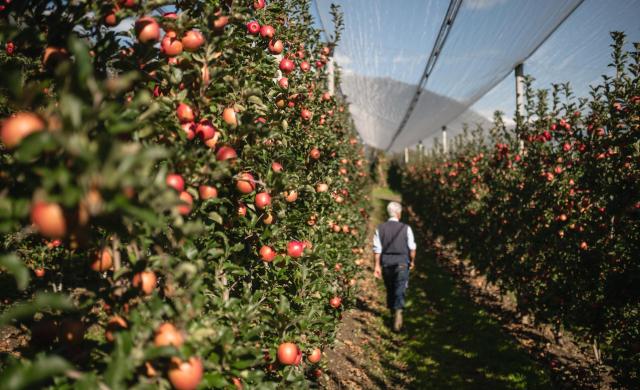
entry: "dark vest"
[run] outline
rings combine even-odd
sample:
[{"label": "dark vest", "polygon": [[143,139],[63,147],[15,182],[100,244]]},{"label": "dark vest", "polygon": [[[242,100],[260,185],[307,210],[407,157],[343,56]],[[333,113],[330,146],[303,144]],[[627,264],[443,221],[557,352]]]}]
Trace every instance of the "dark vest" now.
[{"label": "dark vest", "polygon": [[386,221],[378,226],[378,232],[382,246],[381,265],[386,266],[395,265],[409,262],[409,248],[407,243],[408,229],[408,225],[395,221]]}]

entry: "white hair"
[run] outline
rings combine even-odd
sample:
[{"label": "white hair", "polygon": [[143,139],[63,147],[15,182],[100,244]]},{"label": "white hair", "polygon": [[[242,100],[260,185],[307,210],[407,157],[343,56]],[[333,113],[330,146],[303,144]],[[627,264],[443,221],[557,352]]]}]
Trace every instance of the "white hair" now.
[{"label": "white hair", "polygon": [[392,201],[387,206],[387,211],[389,216],[392,217],[397,217],[402,211],[402,206],[400,203]]}]

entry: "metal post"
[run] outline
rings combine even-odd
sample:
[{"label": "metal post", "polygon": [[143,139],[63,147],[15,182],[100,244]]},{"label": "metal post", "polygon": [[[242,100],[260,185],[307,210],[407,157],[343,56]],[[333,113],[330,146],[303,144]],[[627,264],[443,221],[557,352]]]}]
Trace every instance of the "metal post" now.
[{"label": "metal post", "polygon": [[423,146],[422,141],[419,141],[417,148],[418,155],[418,159],[420,163],[423,159]]},{"label": "metal post", "polygon": [[443,152],[446,154],[448,151],[447,138],[447,130],[446,126],[443,126],[442,129],[442,136]]},{"label": "metal post", "polygon": [[[522,118],[525,112],[524,99],[524,75],[523,64],[521,63],[515,67],[516,107],[516,116]],[[520,153],[522,154],[524,151],[524,141],[520,139],[519,144]]]},{"label": "metal post", "polygon": [[409,150],[408,148],[404,148],[404,156],[405,164],[408,164],[409,162]]},{"label": "metal post", "polygon": [[330,58],[327,65],[328,79],[328,91],[332,97],[334,94],[335,89],[334,70],[334,65],[333,58]]}]

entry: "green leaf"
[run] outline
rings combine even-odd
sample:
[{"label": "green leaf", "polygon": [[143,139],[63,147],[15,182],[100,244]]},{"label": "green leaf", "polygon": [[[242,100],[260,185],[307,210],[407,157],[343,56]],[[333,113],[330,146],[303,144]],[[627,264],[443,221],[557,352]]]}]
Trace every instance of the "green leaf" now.
[{"label": "green leaf", "polygon": [[38,356],[35,361],[31,363],[27,361],[17,362],[0,374],[0,388],[4,390],[14,390],[23,389],[36,384],[46,379],[63,374],[74,367],[64,359],[58,356]]},{"label": "green leaf", "polygon": [[26,318],[32,316],[36,313],[45,310],[72,310],[74,307],[72,302],[68,296],[60,294],[46,293],[38,293],[32,301],[26,303],[22,303],[7,310],[0,316],[0,326],[6,325],[13,320]]},{"label": "green leaf", "polygon": [[15,254],[9,254],[0,256],[0,266],[13,275],[16,281],[17,286],[19,290],[23,290],[29,285],[30,277],[29,270]]}]

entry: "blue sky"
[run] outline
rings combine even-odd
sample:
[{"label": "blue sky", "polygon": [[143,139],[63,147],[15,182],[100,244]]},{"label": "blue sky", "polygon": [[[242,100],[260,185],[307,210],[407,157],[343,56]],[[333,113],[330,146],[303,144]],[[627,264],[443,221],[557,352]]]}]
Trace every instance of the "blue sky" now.
[{"label": "blue sky", "polygon": [[[525,72],[537,78],[536,87],[547,87],[553,82],[571,82],[577,94],[583,96],[588,93],[588,85],[599,80],[601,74],[608,72],[610,38],[608,32],[614,30],[625,31],[631,40],[640,41],[640,0],[505,0],[464,0],[440,59],[427,85],[428,90],[465,104],[472,102],[472,109],[489,118],[497,108],[512,116],[515,109],[513,79],[510,75],[512,62],[535,46],[535,42],[548,35],[567,14],[572,13],[549,38],[525,63]],[[343,40],[336,52],[336,60],[348,74],[390,78],[412,84],[419,79],[448,5],[449,0],[333,0],[343,6],[346,27]],[[362,82],[351,84],[347,94],[366,94],[368,100],[385,99],[384,92]],[[434,133],[434,127],[439,121],[452,115],[444,107],[433,113],[423,115],[424,134]],[[384,116],[379,107],[389,107],[390,113],[387,118],[395,118],[399,107],[408,103],[392,94],[395,100],[375,105],[375,114]],[[330,0],[315,0],[327,25]],[[390,123],[386,129],[370,129],[375,123],[366,122],[365,132],[389,131]],[[484,95],[486,85],[495,85]],[[496,85],[506,74],[506,79]],[[358,88],[370,90],[358,92]],[[419,131],[414,123],[414,132]]]}]

